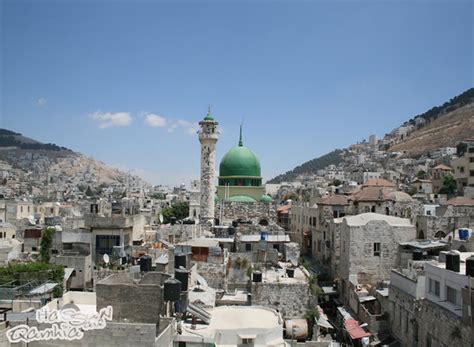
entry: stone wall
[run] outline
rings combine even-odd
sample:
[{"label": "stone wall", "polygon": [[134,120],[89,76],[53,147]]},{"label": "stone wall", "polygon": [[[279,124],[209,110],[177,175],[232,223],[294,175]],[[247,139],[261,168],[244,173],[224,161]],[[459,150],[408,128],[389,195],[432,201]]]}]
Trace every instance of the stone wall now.
[{"label": "stone wall", "polygon": [[209,287],[216,289],[224,289],[226,281],[226,264],[214,264],[202,262],[196,262],[196,269],[199,274],[207,281]]},{"label": "stone wall", "polygon": [[126,274],[113,275],[96,284],[97,300],[97,311],[109,305],[113,307],[113,317],[114,321],[121,321],[126,319],[130,322],[151,323],[157,323],[159,320],[159,316],[163,309],[162,288],[160,283],[148,283],[151,282],[157,282],[144,278],[143,283],[136,284],[128,278]]},{"label": "stone wall", "polygon": [[[399,242],[414,240],[416,232],[414,226],[389,225],[384,219],[380,220],[372,220],[364,225],[349,225],[343,222],[341,226],[341,239],[342,243],[341,252],[341,262],[340,262],[342,278],[348,281],[350,275],[371,274],[371,284],[376,284],[376,282],[389,279],[391,269],[397,267],[398,253],[398,246]],[[374,243],[380,243],[379,256],[374,254]]]},{"label": "stone wall", "polygon": [[310,295],[308,283],[296,283],[286,284],[275,282],[277,283],[257,283],[253,282],[251,290],[252,298],[252,305],[258,305],[275,309],[279,311],[284,319],[291,318],[304,318],[309,308],[310,302]]},{"label": "stone wall", "polygon": [[403,346],[425,347],[460,346],[470,346],[471,331],[469,325],[462,322],[461,318],[439,306],[423,299],[416,299],[396,287],[390,286],[389,295],[389,316],[392,335],[397,337]]},{"label": "stone wall", "polygon": [[[58,347],[67,345],[69,347],[88,347],[92,346],[111,347],[127,347],[132,346],[155,347],[156,331],[156,324],[130,323],[125,323],[111,322],[107,321],[106,329],[85,331],[83,339],[72,341],[57,340],[45,341],[38,341],[30,342],[27,346],[36,347],[48,347],[53,346]],[[38,326],[40,330],[52,326],[45,324],[39,324],[34,321],[30,321],[29,326]],[[21,343],[9,344],[5,346],[20,347],[26,345]],[[164,344],[158,346],[168,347],[173,346]],[[0,342],[3,340],[0,337]]]},{"label": "stone wall", "polygon": [[272,204],[265,203],[259,202],[250,203],[242,202],[232,202],[226,201],[217,205],[215,211],[215,217],[220,218],[221,207],[223,210],[223,220],[237,220],[235,219],[251,220],[255,224],[259,224],[262,220],[266,220],[268,223],[277,221],[276,205]]}]

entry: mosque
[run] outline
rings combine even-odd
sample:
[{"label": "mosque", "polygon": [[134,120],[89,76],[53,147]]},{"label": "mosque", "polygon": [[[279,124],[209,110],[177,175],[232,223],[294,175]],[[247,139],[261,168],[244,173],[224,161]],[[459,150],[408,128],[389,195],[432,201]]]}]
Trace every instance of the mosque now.
[{"label": "mosque", "polygon": [[268,205],[272,203],[272,198],[265,194],[265,189],[262,183],[261,168],[260,161],[253,151],[243,144],[242,131],[242,125],[240,129],[240,135],[238,145],[231,148],[223,157],[219,166],[219,175],[217,179],[218,184],[215,188],[215,148],[218,138],[219,132],[217,128],[217,123],[209,110],[203,120],[199,122],[200,128],[198,132],[201,149],[200,203],[199,216],[200,223],[213,225],[215,217],[215,204],[221,205],[220,210],[221,214],[223,209],[222,204],[227,205],[226,210],[234,217],[239,215],[228,209],[240,205],[252,205],[255,210],[261,210],[261,205]]}]

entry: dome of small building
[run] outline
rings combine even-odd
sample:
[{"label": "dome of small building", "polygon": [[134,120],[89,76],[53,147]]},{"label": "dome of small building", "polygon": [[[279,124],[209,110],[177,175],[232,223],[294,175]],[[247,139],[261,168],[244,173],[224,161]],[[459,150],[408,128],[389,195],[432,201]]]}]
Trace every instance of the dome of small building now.
[{"label": "dome of small building", "polygon": [[248,196],[238,195],[236,196],[232,196],[228,198],[225,199],[225,201],[234,202],[242,202],[253,203],[257,201],[253,198]]},{"label": "dome of small building", "polygon": [[392,191],[394,192],[390,192],[387,196],[387,199],[390,200],[397,202],[411,202],[413,201],[412,197],[408,194],[404,192],[398,191]]},{"label": "dome of small building", "polygon": [[264,194],[266,195],[262,195],[260,199],[260,202],[267,203],[272,203],[273,199],[268,195]]}]

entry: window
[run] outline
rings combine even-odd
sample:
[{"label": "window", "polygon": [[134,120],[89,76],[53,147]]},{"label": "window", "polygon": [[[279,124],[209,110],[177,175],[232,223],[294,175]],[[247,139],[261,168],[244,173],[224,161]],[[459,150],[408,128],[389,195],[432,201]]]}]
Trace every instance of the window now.
[{"label": "window", "polygon": [[242,345],[253,345],[254,343],[254,339],[252,338],[242,338]]},{"label": "window", "polygon": [[430,278],[429,281],[429,292],[434,295],[438,297],[440,296],[440,282]]},{"label": "window", "polygon": [[446,300],[454,305],[459,306],[460,304],[459,296],[458,295],[458,291],[452,287],[446,286]]},{"label": "window", "polygon": [[380,256],[380,243],[374,243],[373,246],[373,255],[376,256]]},{"label": "window", "polygon": [[246,243],[245,245],[245,249],[247,252],[252,251],[252,247],[250,243]]}]

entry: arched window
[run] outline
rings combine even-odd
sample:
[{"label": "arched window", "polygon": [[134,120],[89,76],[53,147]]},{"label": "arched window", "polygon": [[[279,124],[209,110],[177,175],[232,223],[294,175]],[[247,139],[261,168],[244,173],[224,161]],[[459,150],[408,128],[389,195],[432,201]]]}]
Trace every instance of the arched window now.
[{"label": "arched window", "polygon": [[425,236],[423,230],[419,230],[417,237],[419,239],[425,239]]},{"label": "arched window", "polygon": [[376,211],[376,207],[374,206],[372,206],[371,212],[375,213]]},{"label": "arched window", "polygon": [[389,207],[386,207],[385,209],[385,213],[386,215],[390,215],[390,212]]},{"label": "arched window", "polygon": [[436,231],[435,238],[440,239],[444,238],[446,237],[446,233],[440,230],[437,233]]}]

